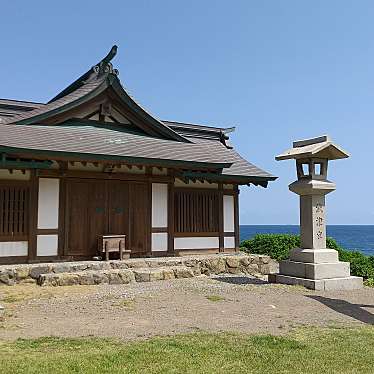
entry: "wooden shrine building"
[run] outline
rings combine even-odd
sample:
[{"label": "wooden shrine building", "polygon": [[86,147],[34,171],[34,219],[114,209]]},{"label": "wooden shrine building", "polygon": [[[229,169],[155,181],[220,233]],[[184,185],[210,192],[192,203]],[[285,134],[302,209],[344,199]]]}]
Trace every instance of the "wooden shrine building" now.
[{"label": "wooden shrine building", "polygon": [[124,89],[111,62],[118,49],[115,45],[106,57],[45,104],[13,100],[0,99],[0,263],[16,263],[90,259],[97,255],[98,237],[105,234],[126,234],[126,250],[130,251],[132,257],[228,252],[237,251],[239,244],[238,186],[253,184],[265,187],[274,177],[243,159],[228,143],[228,134],[232,129],[205,126],[159,120],[142,108]]}]

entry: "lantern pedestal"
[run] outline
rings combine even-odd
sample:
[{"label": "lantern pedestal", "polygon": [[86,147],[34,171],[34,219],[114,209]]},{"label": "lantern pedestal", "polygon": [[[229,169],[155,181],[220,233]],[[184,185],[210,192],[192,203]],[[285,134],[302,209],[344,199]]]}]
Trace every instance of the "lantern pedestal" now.
[{"label": "lantern pedestal", "polygon": [[[327,168],[328,160],[349,157],[346,153],[330,141],[327,136],[303,141],[294,142],[294,148],[275,158],[279,160],[292,158],[296,159],[298,180],[289,185],[289,189],[300,196],[300,222],[301,248],[296,248],[291,251],[289,260],[279,262],[279,274],[269,275],[269,281],[292,285],[299,285],[316,290],[345,290],[363,288],[363,278],[350,276],[350,263],[338,261],[338,252],[333,249],[326,248],[326,238],[325,195],[335,190],[335,184],[327,180]],[[316,170],[316,165],[320,166],[319,171]]]}]

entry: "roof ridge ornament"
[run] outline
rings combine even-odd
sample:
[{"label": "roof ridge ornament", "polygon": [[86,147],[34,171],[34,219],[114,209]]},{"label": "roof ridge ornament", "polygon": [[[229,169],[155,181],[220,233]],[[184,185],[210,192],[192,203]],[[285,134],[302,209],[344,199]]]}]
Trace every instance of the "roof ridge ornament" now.
[{"label": "roof ridge ornament", "polygon": [[98,74],[99,76],[105,74],[114,74],[118,76],[120,72],[116,69],[114,69],[112,64],[110,61],[116,56],[118,48],[117,45],[113,45],[111,49],[107,55],[97,64],[92,68],[94,72]]}]

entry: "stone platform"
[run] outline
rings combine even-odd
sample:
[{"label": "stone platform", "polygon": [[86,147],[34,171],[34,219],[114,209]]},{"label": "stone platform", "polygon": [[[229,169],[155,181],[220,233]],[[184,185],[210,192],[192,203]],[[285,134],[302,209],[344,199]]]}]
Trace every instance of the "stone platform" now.
[{"label": "stone platform", "polygon": [[352,290],[359,289],[363,287],[363,279],[360,277],[350,276],[342,278],[319,279],[319,280],[295,277],[286,275],[278,274],[269,274],[269,282],[274,283],[278,283],[290,285],[299,285],[305,287],[309,289],[322,291],[337,290]]},{"label": "stone platform", "polygon": [[267,275],[276,271],[277,263],[268,256],[241,253],[231,254],[199,255],[184,257],[175,257],[132,259],[112,261],[90,261],[10,265],[0,265],[0,285],[14,285],[18,283],[36,283],[42,286],[90,285],[107,283],[112,284],[121,284],[133,282],[148,282],[156,280],[163,280],[177,278],[187,278],[201,275],[222,274],[227,273],[232,274]]},{"label": "stone platform", "polygon": [[297,248],[291,251],[289,260],[284,260],[279,262],[279,274],[272,274],[269,278],[270,282],[292,285],[300,285],[313,290],[348,290],[359,289],[363,287],[363,277],[358,277],[350,276],[350,262],[343,262],[338,260],[338,251],[326,248],[322,249],[305,249]]}]

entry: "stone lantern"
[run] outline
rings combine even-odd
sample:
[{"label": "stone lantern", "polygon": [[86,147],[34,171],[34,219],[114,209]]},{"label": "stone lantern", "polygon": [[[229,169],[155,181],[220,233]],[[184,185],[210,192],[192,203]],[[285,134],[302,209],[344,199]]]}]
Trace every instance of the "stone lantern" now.
[{"label": "stone lantern", "polygon": [[354,289],[361,288],[363,283],[361,277],[350,276],[350,263],[338,261],[338,252],[333,249],[326,248],[326,215],[325,196],[336,189],[335,184],[327,180],[328,160],[335,160],[349,157],[348,153],[332,142],[328,136],[293,142],[293,147],[275,158],[277,160],[296,159],[297,180],[289,185],[289,189],[300,196],[300,224],[301,244],[300,248],[296,248],[291,251],[289,260],[279,262],[279,274],[272,275],[272,280],[278,283],[303,285],[308,288],[319,290]]}]

